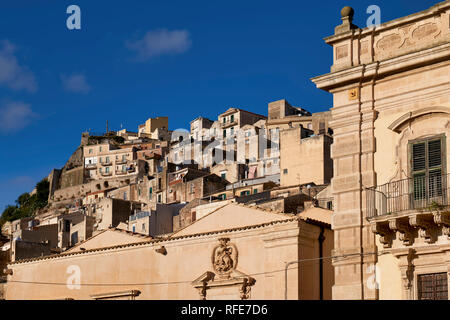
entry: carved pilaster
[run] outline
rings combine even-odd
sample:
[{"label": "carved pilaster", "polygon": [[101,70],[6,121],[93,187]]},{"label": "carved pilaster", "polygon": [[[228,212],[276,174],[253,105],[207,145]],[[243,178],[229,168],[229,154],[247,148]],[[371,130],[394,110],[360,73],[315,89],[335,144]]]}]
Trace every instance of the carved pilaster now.
[{"label": "carved pilaster", "polygon": [[389,221],[389,228],[397,233],[398,239],[403,242],[404,245],[412,245],[414,237],[413,236],[413,231],[411,227],[408,222],[398,219],[393,219]]},{"label": "carved pilaster", "polygon": [[413,282],[414,276],[414,265],[413,263],[416,256],[414,249],[410,248],[407,255],[403,255],[399,257],[400,261],[399,266],[401,272],[403,291],[403,299],[408,300],[413,300],[414,298]]},{"label": "carved pilaster", "polygon": [[245,278],[243,283],[239,291],[240,291],[240,297],[242,300],[246,300],[249,299],[251,290],[251,285],[252,287],[255,282],[255,279],[251,278]]},{"label": "carved pilaster", "polygon": [[371,225],[371,229],[373,233],[380,235],[379,239],[380,243],[382,243],[384,248],[391,248],[392,246],[393,235],[394,235],[393,231],[389,228],[389,224],[387,223],[376,222],[372,224]]},{"label": "carved pilaster", "polygon": [[429,243],[433,242],[433,238],[432,231],[434,227],[433,223],[430,220],[430,218],[422,215],[417,214],[409,217],[409,222],[411,226],[419,229],[418,233],[419,237],[424,238],[425,243]]},{"label": "carved pilaster", "polygon": [[196,288],[199,290],[200,300],[206,300],[207,286],[207,282],[205,281],[203,281],[201,286]]}]

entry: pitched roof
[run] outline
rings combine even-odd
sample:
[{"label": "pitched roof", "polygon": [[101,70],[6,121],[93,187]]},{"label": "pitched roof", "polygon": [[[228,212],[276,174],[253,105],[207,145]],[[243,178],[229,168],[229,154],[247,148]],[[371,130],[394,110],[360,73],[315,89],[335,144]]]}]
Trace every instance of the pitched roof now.
[{"label": "pitched roof", "polygon": [[140,242],[148,241],[152,237],[144,235],[121,229],[115,228],[110,228],[101,231],[89,238],[79,243],[73,247],[64,252],[76,252],[106,246],[122,245],[124,244]]},{"label": "pitched roof", "polygon": [[299,214],[297,215],[301,218],[308,221],[309,220],[322,223],[329,225],[331,225],[332,221],[332,215],[333,211],[325,209],[318,207],[310,207]]},{"label": "pitched roof", "polygon": [[230,229],[271,222],[291,219],[293,215],[283,214],[268,210],[264,210],[260,208],[250,207],[243,204],[230,203],[219,208],[199,219],[192,224],[186,227],[181,229],[173,234],[172,237],[213,231],[217,230]]}]

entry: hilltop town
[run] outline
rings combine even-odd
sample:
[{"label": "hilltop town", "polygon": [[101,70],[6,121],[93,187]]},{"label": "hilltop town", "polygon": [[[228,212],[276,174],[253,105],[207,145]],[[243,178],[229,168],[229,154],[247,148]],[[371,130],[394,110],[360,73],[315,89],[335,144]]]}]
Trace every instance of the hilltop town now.
[{"label": "hilltop town", "polygon": [[38,184],[32,193],[19,196],[18,205],[7,210],[0,240],[0,293],[6,299],[80,299],[109,300],[114,299],[320,300],[338,299],[361,300],[448,300],[450,271],[450,190],[448,181],[450,157],[450,65],[450,3],[446,0],[420,12],[380,24],[360,28],[353,23],[354,9],[345,6],[340,13],[341,23],[334,28],[334,33],[324,39],[333,61],[329,72],[310,79],[317,88],[334,95],[331,109],[316,113],[292,105],[284,99],[268,103],[267,114],[263,115],[232,107],[212,119],[198,117],[190,122],[190,130],[169,131],[169,118],[153,115],[135,130],[107,131],[103,133],[83,132],[80,144],[62,168],[56,168]]},{"label": "hilltop town", "polygon": [[[82,132],[80,145],[68,159],[63,168],[53,170],[44,180],[48,182],[48,200],[46,205],[20,219],[4,222],[1,235],[13,241],[5,244],[5,249],[11,247],[11,261],[62,253],[106,229],[115,228],[145,236],[158,237],[170,234],[185,227],[218,208],[232,202],[276,212],[298,214],[310,205],[332,209],[332,200],[327,189],[333,174],[330,147],[332,140],[332,130],[328,124],[330,112],[311,113],[302,108],[291,106],[286,99],[268,103],[268,115],[260,115],[237,108],[231,108],[220,114],[215,120],[199,117],[190,122],[190,131],[169,131],[169,119],[165,117],[150,118],[135,131],[122,130],[99,133]],[[295,154],[309,155],[306,159]]]}]

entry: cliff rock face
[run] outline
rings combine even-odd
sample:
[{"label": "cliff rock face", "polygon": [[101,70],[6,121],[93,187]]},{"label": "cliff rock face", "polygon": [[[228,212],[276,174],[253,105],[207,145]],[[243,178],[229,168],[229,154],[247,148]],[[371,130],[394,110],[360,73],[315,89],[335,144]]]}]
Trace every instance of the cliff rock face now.
[{"label": "cliff rock face", "polygon": [[66,163],[62,170],[60,181],[60,188],[65,188],[74,186],[79,185],[84,183],[84,174],[83,153],[83,149],[80,145],[76,150],[71,156]]}]

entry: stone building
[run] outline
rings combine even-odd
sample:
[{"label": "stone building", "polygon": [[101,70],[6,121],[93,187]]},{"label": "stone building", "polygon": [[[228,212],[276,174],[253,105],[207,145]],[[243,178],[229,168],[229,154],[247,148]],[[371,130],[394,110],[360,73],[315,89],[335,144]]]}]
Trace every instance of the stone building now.
[{"label": "stone building", "polygon": [[302,127],[285,129],[280,132],[280,186],[287,186],[299,184],[314,183],[318,185],[324,184],[328,184],[333,176],[333,163],[330,156],[330,150],[333,139],[329,136],[325,134],[319,135],[311,135],[311,131]]},{"label": "stone building", "polygon": [[[330,228],[330,211],[312,207],[313,212],[297,217],[250,208],[240,205],[230,204],[205,216],[168,237],[152,238],[127,231],[112,229],[105,230],[62,254],[17,261],[8,265],[8,283],[5,294],[7,299],[83,299],[87,300],[128,299],[244,299],[331,299],[331,288],[334,281],[330,260],[319,258],[330,256],[333,245],[333,234]],[[67,283],[75,265],[80,274],[79,289],[64,285],[53,285],[53,283]],[[287,265],[287,275],[284,271]]]},{"label": "stone building", "polygon": [[333,94],[332,125],[334,133],[332,152],[335,174],[332,181],[332,196],[334,200],[333,226],[335,237],[334,261],[335,282],[332,299],[448,299],[448,280],[450,276],[450,218],[448,209],[450,195],[447,182],[449,156],[450,84],[450,1],[443,1],[426,10],[382,24],[374,28],[359,28],[352,23],[354,11],[348,7],[342,9],[342,24],[336,27],[334,35],[325,38],[326,43],[332,46],[333,64],[329,73],[312,79],[316,86]]}]

